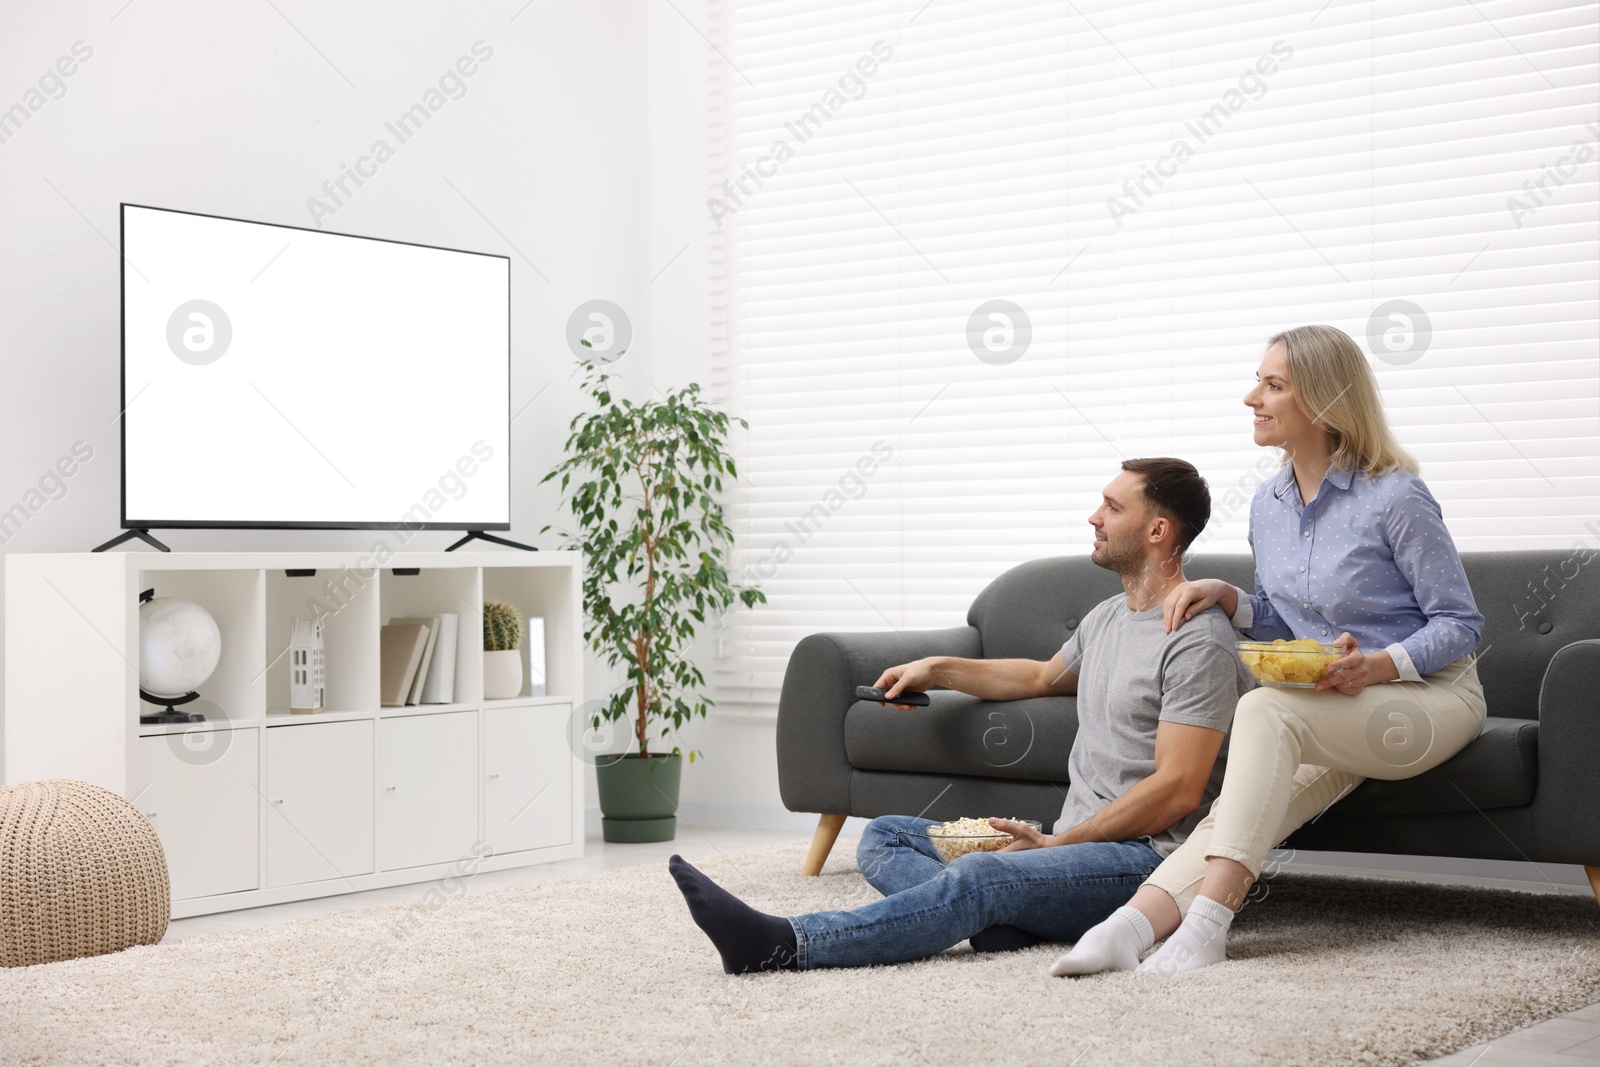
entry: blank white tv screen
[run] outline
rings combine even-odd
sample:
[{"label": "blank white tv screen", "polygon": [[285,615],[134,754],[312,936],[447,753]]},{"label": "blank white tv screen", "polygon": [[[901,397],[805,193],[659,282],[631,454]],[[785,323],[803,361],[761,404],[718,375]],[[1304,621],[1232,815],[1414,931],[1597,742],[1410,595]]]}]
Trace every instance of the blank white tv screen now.
[{"label": "blank white tv screen", "polygon": [[123,527],[316,527],[509,528],[509,258],[503,257],[123,204]]}]

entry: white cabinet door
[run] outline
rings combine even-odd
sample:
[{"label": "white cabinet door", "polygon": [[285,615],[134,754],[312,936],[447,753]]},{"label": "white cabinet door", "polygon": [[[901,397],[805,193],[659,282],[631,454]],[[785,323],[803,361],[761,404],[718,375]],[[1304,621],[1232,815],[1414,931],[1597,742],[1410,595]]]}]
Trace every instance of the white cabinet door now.
[{"label": "white cabinet door", "polygon": [[472,850],[477,837],[478,756],[477,711],[399,716],[382,719],[379,728],[380,861],[384,870],[456,861],[476,855]]},{"label": "white cabinet door", "polygon": [[259,730],[246,729],[194,731],[138,738],[138,782],[132,801],[156,829],[164,850],[173,900],[259,889]]},{"label": "white cabinet door", "polygon": [[484,711],[484,794],[485,838],[496,854],[570,843],[572,836],[572,753],[566,740],[570,704],[527,707],[495,707]]},{"label": "white cabinet door", "polygon": [[373,797],[373,724],[369,720],[286,725],[267,729],[267,886],[274,887],[370,874],[374,870]]}]

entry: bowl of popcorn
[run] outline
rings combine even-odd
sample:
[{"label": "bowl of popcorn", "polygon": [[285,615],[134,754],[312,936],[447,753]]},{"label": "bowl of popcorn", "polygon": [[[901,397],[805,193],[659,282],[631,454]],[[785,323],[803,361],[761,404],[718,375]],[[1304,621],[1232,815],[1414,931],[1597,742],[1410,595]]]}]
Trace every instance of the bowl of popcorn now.
[{"label": "bowl of popcorn", "polygon": [[[987,818],[963,818],[954,821],[929,825],[925,832],[943,859],[948,863],[967,853],[982,851],[997,851],[1013,841],[1013,835],[994,829]],[[1040,831],[1041,823],[1033,820],[1012,820],[1028,826],[1035,831]]]},{"label": "bowl of popcorn", "polygon": [[1246,668],[1258,683],[1265,686],[1287,688],[1314,688],[1317,682],[1327,676],[1328,666],[1345,654],[1341,648],[1309,638],[1290,641],[1280,638],[1272,642],[1238,641],[1237,646],[1238,655]]}]

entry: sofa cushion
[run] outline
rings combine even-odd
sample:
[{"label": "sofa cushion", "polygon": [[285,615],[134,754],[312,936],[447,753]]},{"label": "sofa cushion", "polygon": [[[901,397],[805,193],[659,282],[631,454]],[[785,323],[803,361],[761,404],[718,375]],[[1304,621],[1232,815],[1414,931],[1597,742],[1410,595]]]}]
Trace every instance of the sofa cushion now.
[{"label": "sofa cushion", "polygon": [[1440,766],[1410,778],[1396,781],[1369,779],[1329,810],[1343,815],[1430,814],[1522,806],[1532,802],[1537,780],[1538,721],[1489,717],[1480,736]]},{"label": "sofa cushion", "polygon": [[978,776],[1004,779],[1067,782],[1068,758],[1077,727],[1076,698],[1056,696],[994,702],[947,690],[931,691],[929,707],[906,712],[872,702],[857,701],[846,711],[845,744],[848,762],[858,770],[897,771]]},{"label": "sofa cushion", "polygon": [[[1490,713],[1503,718],[1537,719],[1539,689],[1550,660],[1558,650],[1571,642],[1600,636],[1600,566],[1592,562],[1596,554],[1581,541],[1570,550],[1512,550],[1464,553],[1461,559],[1478,607],[1485,618],[1479,649],[1479,672]],[[1027,561],[999,575],[972,602],[966,620],[980,631],[983,657],[1050,659],[1092,606],[1122,590],[1119,576],[1093,563],[1085,554]],[[1184,559],[1185,574],[1191,579],[1216,578],[1253,591],[1253,559],[1248,553],[1197,553]],[[1214,509],[1239,507],[1225,498],[1213,500]]]},{"label": "sofa cushion", "polygon": [[1583,536],[1570,549],[1508,550],[1463,553],[1462,561],[1479,610],[1485,617],[1479,650],[1479,671],[1490,715],[1506,718],[1535,719],[1540,715],[1538,700],[1546,669],[1559,649],[1574,641],[1600,637],[1600,572],[1589,537]]},{"label": "sofa cushion", "polygon": [[[1031,560],[1007,570],[988,585],[970,605],[967,622],[980,631],[984,658],[1023,658],[1047,660],[1057,653],[1088,611],[1107,598],[1125,592],[1119,576],[1091,562],[1086,555]],[[1253,559],[1247,554],[1217,554],[1191,557],[1185,561],[1186,574],[1192,578],[1219,578],[1248,590],[1253,589]]]},{"label": "sofa cushion", "polygon": [[982,590],[969,608],[966,621],[980,632],[984,659],[1020,658],[1049,661],[1094,606],[1123,590],[1119,576],[1080,557],[1058,557],[1025,562],[1003,573]]},{"label": "sofa cushion", "polygon": [[[855,702],[847,712],[845,727],[846,756],[857,770],[896,771],[1068,783],[1068,757],[1077,726],[1075,697],[1049,697],[996,703],[950,691],[935,690],[929,707],[907,712],[870,702]],[[1480,736],[1454,757],[1430,771],[1402,780],[1369,779],[1331,809],[1342,815],[1427,814],[1522,806],[1532,802],[1537,780],[1538,721],[1489,717]]]}]

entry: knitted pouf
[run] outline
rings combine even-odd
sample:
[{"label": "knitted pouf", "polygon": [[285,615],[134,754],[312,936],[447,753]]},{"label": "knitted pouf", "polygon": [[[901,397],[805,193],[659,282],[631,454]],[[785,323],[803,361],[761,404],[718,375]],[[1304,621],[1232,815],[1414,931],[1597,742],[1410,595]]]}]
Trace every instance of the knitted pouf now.
[{"label": "knitted pouf", "polygon": [[113,952],[133,945],[158,943],[170,920],[170,887],[164,853],[155,831],[135,807],[116,793],[79,780],[51,779],[0,788],[0,966],[21,966]]}]

